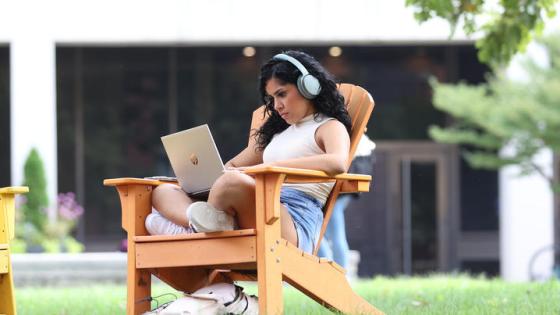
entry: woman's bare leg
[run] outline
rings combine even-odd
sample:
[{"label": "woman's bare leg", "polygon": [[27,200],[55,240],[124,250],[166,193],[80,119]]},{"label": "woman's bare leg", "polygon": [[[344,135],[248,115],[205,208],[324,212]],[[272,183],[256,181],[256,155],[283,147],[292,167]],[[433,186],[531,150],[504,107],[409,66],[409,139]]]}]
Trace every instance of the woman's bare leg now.
[{"label": "woman's bare leg", "polygon": [[187,226],[188,224],[186,213],[187,206],[196,201],[188,197],[187,195],[179,186],[171,184],[162,184],[154,189],[152,193],[152,204],[154,208],[160,212],[163,216],[176,224],[183,226]]},{"label": "woman's bare leg", "polygon": [[292,218],[285,206],[281,204],[281,237],[297,247],[298,245],[298,238],[294,223]]},{"label": "woman's bare leg", "polygon": [[[256,224],[255,211],[255,182],[254,178],[241,172],[225,172],[214,184],[209,194],[208,203],[216,208],[227,212],[236,217],[239,228],[255,228]],[[281,236],[291,243],[297,246],[297,233],[292,219],[289,213],[285,207],[281,204]]]}]

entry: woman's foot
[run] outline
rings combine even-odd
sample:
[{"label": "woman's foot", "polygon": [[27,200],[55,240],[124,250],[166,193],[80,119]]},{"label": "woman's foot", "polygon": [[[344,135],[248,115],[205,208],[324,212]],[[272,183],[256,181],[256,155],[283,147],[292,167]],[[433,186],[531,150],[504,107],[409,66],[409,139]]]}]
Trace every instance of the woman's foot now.
[{"label": "woman's foot", "polygon": [[145,222],[145,226],[148,231],[151,235],[166,235],[187,234],[194,233],[191,227],[185,227],[174,223],[161,215],[157,210],[153,209],[151,214],[147,215]]},{"label": "woman's foot", "polygon": [[233,216],[224,211],[217,209],[206,202],[200,201],[191,204],[187,209],[187,219],[195,232],[204,232],[227,231],[235,229],[235,220]]}]

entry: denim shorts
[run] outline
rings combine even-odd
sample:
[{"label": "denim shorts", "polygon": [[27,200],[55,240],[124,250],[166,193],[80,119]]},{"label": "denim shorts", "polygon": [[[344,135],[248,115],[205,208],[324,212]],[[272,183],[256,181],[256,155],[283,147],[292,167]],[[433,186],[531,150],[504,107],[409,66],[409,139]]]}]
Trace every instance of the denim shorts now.
[{"label": "denim shorts", "polygon": [[320,230],[323,220],[322,206],[318,200],[301,191],[291,188],[282,188],[280,196],[280,201],[287,209],[294,223],[298,238],[298,248],[308,253],[312,252],[320,234]]}]

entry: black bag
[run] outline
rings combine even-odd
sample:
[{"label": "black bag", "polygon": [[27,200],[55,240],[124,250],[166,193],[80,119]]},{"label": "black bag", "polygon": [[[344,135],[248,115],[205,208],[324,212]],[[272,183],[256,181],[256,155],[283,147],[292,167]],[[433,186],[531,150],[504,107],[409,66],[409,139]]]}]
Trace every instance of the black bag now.
[{"label": "black bag", "polygon": [[348,173],[358,174],[371,175],[372,175],[373,171],[374,158],[372,153],[371,155],[363,156],[356,156],[353,160],[348,171]]}]

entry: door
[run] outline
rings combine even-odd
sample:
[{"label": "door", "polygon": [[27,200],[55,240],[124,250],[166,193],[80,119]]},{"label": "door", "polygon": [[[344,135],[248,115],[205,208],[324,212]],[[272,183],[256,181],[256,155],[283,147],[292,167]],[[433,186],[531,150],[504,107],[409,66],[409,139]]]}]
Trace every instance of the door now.
[{"label": "door", "polygon": [[388,232],[391,254],[392,273],[419,274],[437,271],[449,271],[458,267],[457,244],[459,235],[458,212],[458,179],[457,172],[458,154],[455,146],[439,144],[425,141],[413,142],[380,142],[375,152],[384,156],[386,172],[384,181],[388,184],[387,212],[390,228]]}]

